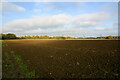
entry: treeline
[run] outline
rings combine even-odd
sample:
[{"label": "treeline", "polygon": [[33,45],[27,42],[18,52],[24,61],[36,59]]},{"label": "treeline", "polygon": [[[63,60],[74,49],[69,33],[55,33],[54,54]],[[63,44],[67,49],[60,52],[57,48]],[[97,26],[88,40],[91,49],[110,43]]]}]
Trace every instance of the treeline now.
[{"label": "treeline", "polygon": [[45,35],[46,36],[41,36],[35,35],[37,36],[29,36],[31,35],[26,36],[18,37],[14,34],[11,33],[7,34],[0,34],[1,37],[2,35],[1,39],[5,40],[3,39],[76,39],[74,38],[70,37],[56,36],[52,37]]},{"label": "treeline", "polygon": [[7,33],[9,34],[0,34],[0,39],[4,39],[2,40],[7,39],[120,39],[120,36],[114,36],[100,37],[95,38],[93,37],[81,38],[82,37],[78,38],[67,37],[61,36],[55,36],[51,37],[46,35],[44,36],[37,36],[39,35],[33,36],[29,36],[31,35],[19,37],[18,38],[15,34],[11,33]]},{"label": "treeline", "polygon": [[27,35],[29,36],[19,37],[22,39],[75,39],[71,37],[56,36],[52,37],[45,35],[46,36],[41,36],[35,35],[37,36],[33,36]]},{"label": "treeline", "polygon": [[11,33],[10,33],[8,34],[0,34],[0,39],[4,39],[2,40],[7,39],[17,39],[16,35]]}]

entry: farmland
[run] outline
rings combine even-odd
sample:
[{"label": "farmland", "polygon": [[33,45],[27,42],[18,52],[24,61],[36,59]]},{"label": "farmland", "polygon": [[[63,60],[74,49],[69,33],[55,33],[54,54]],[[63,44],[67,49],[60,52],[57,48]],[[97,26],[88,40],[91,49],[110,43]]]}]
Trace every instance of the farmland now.
[{"label": "farmland", "polygon": [[[6,44],[6,45],[3,46],[2,50],[4,55],[8,52],[14,51],[15,54],[21,56],[21,57],[24,61],[22,62],[27,65],[29,70],[35,70],[36,74],[39,75],[40,78],[117,78],[119,73],[119,64],[118,60],[120,48],[118,46],[118,40],[38,40],[40,39],[32,40],[27,40],[22,39],[24,40],[4,40]],[[7,72],[3,70],[3,76],[7,74]],[[14,72],[10,74],[14,74],[14,78],[18,78],[21,76],[17,77],[14,73]],[[3,61],[5,58],[3,55]],[[5,64],[4,62],[3,66]],[[14,61],[14,63],[13,66],[15,63]]]}]

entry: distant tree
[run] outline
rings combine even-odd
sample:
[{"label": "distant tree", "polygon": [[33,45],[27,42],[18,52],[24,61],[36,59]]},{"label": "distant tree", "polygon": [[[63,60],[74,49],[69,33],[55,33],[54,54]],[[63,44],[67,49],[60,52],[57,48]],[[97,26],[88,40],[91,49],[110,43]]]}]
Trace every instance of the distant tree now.
[{"label": "distant tree", "polygon": [[26,38],[22,36],[22,37],[19,38],[24,39]]},{"label": "distant tree", "polygon": [[66,39],[66,37],[61,36],[63,37],[59,36],[55,38],[58,39]]},{"label": "distant tree", "polygon": [[65,37],[61,37],[61,39],[67,39]]},{"label": "distant tree", "polygon": [[29,35],[26,37],[29,39],[31,39],[31,36]]},{"label": "distant tree", "polygon": [[51,38],[56,39],[55,35],[54,37]]},{"label": "distant tree", "polygon": [[41,36],[39,36],[39,39],[43,39],[43,37]]},{"label": "distant tree", "polygon": [[10,33],[6,35],[7,37],[7,39],[16,39],[16,35],[11,33]]},{"label": "distant tree", "polygon": [[43,35],[43,39],[49,39],[49,36],[45,35],[44,37]]},{"label": "distant tree", "polygon": [[118,37],[115,38],[118,39]]},{"label": "distant tree", "polygon": [[2,34],[2,39],[17,39],[16,35],[11,33],[7,33],[9,34]]},{"label": "distant tree", "polygon": [[34,39],[36,37],[34,35],[30,38]]},{"label": "distant tree", "polygon": [[2,34],[2,39],[7,39],[7,38],[6,34]]},{"label": "distant tree", "polygon": [[52,37],[49,37],[49,39],[52,39]]},{"label": "distant tree", "polygon": [[27,39],[27,38],[26,34],[24,38]]},{"label": "distant tree", "polygon": [[118,36],[118,39],[120,39],[120,36]]},{"label": "distant tree", "polygon": [[112,36],[108,36],[108,39],[113,39],[113,37]]},{"label": "distant tree", "polygon": [[2,38],[2,34],[0,34],[0,41]]},{"label": "distant tree", "polygon": [[72,37],[67,37],[67,39],[72,39]]},{"label": "distant tree", "polygon": [[34,37],[38,39],[40,37],[37,35]]}]

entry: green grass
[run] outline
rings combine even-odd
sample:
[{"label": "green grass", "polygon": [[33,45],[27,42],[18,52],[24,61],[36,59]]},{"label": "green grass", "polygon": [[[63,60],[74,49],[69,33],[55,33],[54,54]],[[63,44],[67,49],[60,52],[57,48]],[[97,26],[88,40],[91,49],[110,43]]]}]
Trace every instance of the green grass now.
[{"label": "green grass", "polygon": [[30,72],[29,71],[26,75],[26,78],[31,78],[35,77],[35,70],[34,70]]},{"label": "green grass", "polygon": [[2,45],[2,40],[0,40],[0,48]]},{"label": "green grass", "polygon": [[7,69],[6,70],[12,69],[10,68],[13,68],[14,64],[13,66],[11,59],[10,61],[10,57],[6,51],[5,54],[5,58],[4,62],[5,62],[7,63],[3,66]]},{"label": "green grass", "polygon": [[1,40],[0,41],[0,42],[5,43],[7,43],[5,41]]},{"label": "green grass", "polygon": [[13,54],[14,54],[14,51],[11,50],[10,53]]},{"label": "green grass", "polygon": [[8,46],[8,44],[4,44],[7,46]]},{"label": "green grass", "polygon": [[[4,63],[5,63],[4,66],[5,70],[8,71],[11,69],[13,69],[15,66],[13,62],[12,64],[12,60],[9,58],[15,58],[13,59],[17,62],[18,68],[19,70],[20,68],[20,71],[25,73],[24,77],[27,78],[35,78],[35,70],[31,71],[28,70],[28,66],[27,65],[23,63],[23,58],[22,60],[21,56],[14,54],[16,53],[12,50],[8,53],[12,53],[10,54],[7,53],[9,52],[5,52],[4,57],[5,57],[4,60],[5,58]],[[8,78],[12,77],[8,74],[4,76],[8,77],[6,78]],[[8,46],[7,44],[6,46]],[[39,77],[38,75],[37,77]],[[4,44],[4,46],[5,46],[5,45]],[[14,57],[11,57],[12,56]]]},{"label": "green grass", "polygon": [[22,71],[26,71],[27,69],[27,65],[22,63],[20,66],[19,64],[19,66]]},{"label": "green grass", "polygon": [[1,43],[3,40],[0,40]]},{"label": "green grass", "polygon": [[14,56],[14,58],[15,58],[18,63],[19,61],[19,63],[23,61],[24,60],[20,57],[22,56]]},{"label": "green grass", "polygon": [[0,40],[0,46],[4,46],[2,47],[7,46],[9,45],[7,44],[6,43],[6,42],[2,40]]},{"label": "green grass", "polygon": [[[22,56],[14,55],[15,60],[20,64],[18,64],[20,69],[20,70],[24,72],[27,71],[28,71],[28,66],[27,65],[23,63],[23,59],[20,57]],[[26,78],[34,78],[35,76],[35,70],[34,70],[30,72],[27,72],[26,74]],[[39,77],[39,76],[38,75],[38,77]]]},{"label": "green grass", "polygon": [[12,64],[7,64],[5,65],[6,69],[8,69],[13,68],[15,66]]}]

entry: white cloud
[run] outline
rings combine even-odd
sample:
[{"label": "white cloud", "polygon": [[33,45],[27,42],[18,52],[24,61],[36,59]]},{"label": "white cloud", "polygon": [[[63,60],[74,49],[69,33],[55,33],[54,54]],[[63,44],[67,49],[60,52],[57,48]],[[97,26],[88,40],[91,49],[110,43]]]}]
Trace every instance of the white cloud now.
[{"label": "white cloud", "polygon": [[7,14],[13,12],[24,12],[25,10],[26,9],[22,7],[11,3],[5,2],[2,3],[2,8],[3,14]]},{"label": "white cloud", "polygon": [[118,27],[109,27],[105,28],[96,28],[96,30],[101,30],[104,31],[102,30],[107,31],[111,31],[118,30]]},{"label": "white cloud", "polygon": [[112,30],[110,31],[117,30],[118,32],[118,27],[109,27],[105,29],[108,30]]},{"label": "white cloud", "polygon": [[56,28],[60,27],[63,28],[65,26],[72,25],[74,27],[81,27],[83,28],[88,27],[99,26],[101,25],[103,21],[107,20],[109,19],[106,19],[110,17],[106,17],[106,13],[104,16],[102,13],[102,18],[98,16],[101,16],[98,14],[90,14],[77,16],[73,17],[69,15],[61,14],[58,15],[50,16],[37,17],[39,16],[29,19],[25,19],[17,20],[10,22],[6,23],[3,27],[4,32],[8,32],[9,31],[13,32],[24,31],[33,29],[37,29],[36,30],[40,28],[41,29]]},{"label": "white cloud", "polygon": [[28,35],[34,34],[32,35],[36,34],[39,35],[43,35],[56,36],[73,36],[74,37],[83,36],[84,33],[86,36],[86,32],[88,36],[92,31],[93,30],[81,28],[54,28],[56,29],[47,30],[43,29],[45,30],[40,29],[36,30],[33,30],[25,31],[23,35],[27,34]]},{"label": "white cloud", "polygon": [[39,17],[30,19],[26,19],[16,20],[8,23],[4,25],[4,30],[7,31],[19,31],[31,29],[45,28],[49,28],[57,26],[61,26],[69,24],[71,19],[70,20],[70,16],[65,15],[61,14],[59,15],[51,16]]},{"label": "white cloud", "polygon": [[94,29],[84,28],[56,28],[58,29],[44,30],[40,29],[36,30],[31,30],[25,31],[23,35],[28,34],[26,35],[31,35],[31,34],[35,35],[35,34],[39,35],[43,35],[56,36],[67,36],[78,37],[82,37],[87,36],[85,37],[92,36],[97,36],[95,37],[100,36],[100,34],[106,36],[113,35],[117,35],[118,33],[116,30],[115,32],[111,30],[107,30],[107,31],[103,29],[105,28],[100,28],[103,30],[97,30],[95,31]]},{"label": "white cloud", "polygon": [[81,28],[76,28],[70,27],[72,28],[56,28],[49,30],[43,29],[33,30],[25,31],[25,33],[61,33],[62,34],[63,33],[72,32],[76,33],[74,32],[82,32],[87,31],[87,32],[91,30],[87,29]]},{"label": "white cloud", "polygon": [[92,26],[98,26],[102,25],[102,22],[110,19],[110,16],[107,14],[100,13],[97,13],[93,14],[86,14],[78,16],[74,18],[73,23],[77,25],[78,26],[84,26],[82,27],[87,26],[89,26],[87,27]]},{"label": "white cloud", "polygon": [[83,26],[84,28],[84,26],[89,27],[93,26],[91,27],[101,25],[101,23],[100,22],[96,22],[92,21],[94,22],[90,21],[85,21],[87,22],[76,22],[77,27],[78,26]]},{"label": "white cloud", "polygon": [[76,18],[81,20],[82,21],[86,21],[87,20],[92,21],[96,21],[109,20],[110,18],[109,14],[103,13],[96,13],[92,14],[85,14],[81,16],[81,15],[76,17]]}]

